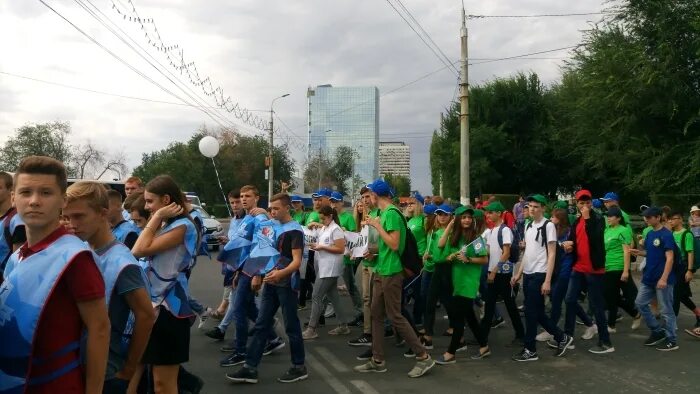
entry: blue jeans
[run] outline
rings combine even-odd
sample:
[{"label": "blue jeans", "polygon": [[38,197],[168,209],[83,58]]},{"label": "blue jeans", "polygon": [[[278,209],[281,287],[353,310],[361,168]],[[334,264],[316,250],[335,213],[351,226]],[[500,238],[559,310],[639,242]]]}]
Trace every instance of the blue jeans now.
[{"label": "blue jeans", "polygon": [[297,314],[298,294],[288,286],[276,286],[267,284],[263,287],[261,299],[261,309],[255,324],[255,333],[249,347],[246,359],[246,366],[255,369],[260,363],[264,349],[270,336],[276,336],[272,328],[277,310],[281,308],[283,316],[286,333],[289,339],[291,354],[291,361],[294,366],[303,366],[305,362],[305,353],[300,321]]},{"label": "blue jeans", "polygon": [[588,289],[587,295],[589,300],[589,304],[594,313],[596,326],[597,324],[599,342],[607,345],[611,345],[610,338],[608,330],[606,312],[607,310],[604,295],[604,274],[589,274],[572,271],[569,282],[569,286],[565,300],[567,307],[565,329],[567,333],[574,331],[576,315],[581,307],[578,302],[578,296],[584,283]]},{"label": "blue jeans", "polygon": [[546,276],[545,273],[534,273],[532,274],[524,274],[523,284],[525,313],[525,336],[524,340],[525,348],[532,352],[536,352],[536,343],[537,327],[539,323],[547,332],[554,336],[557,343],[563,339],[564,334],[551,320],[545,313],[545,299],[541,292],[541,288]]},{"label": "blue jeans", "polygon": [[[252,278],[243,274],[239,274],[238,284],[232,293],[235,293],[233,307],[233,317],[236,329],[234,347],[236,353],[245,354],[247,345],[248,335],[248,319],[257,321],[258,315],[258,309],[255,303],[255,295],[251,288]],[[273,340],[277,337],[273,330],[269,330],[268,335],[268,339]]]},{"label": "blue jeans", "polygon": [[[568,290],[570,277],[560,277],[554,283],[550,294],[551,306],[551,319],[554,324],[558,324],[561,316],[562,306]],[[576,316],[587,326],[592,326],[593,323],[590,317],[584,310],[581,305],[577,303],[576,310]],[[565,325],[564,331],[569,335],[573,335],[574,327],[569,327]]]},{"label": "blue jeans", "polygon": [[421,276],[420,285],[418,289],[417,288],[418,294],[415,301],[413,313],[414,319],[415,324],[419,325],[423,325],[423,320],[427,299],[428,291],[432,277],[433,273],[423,270]]},{"label": "blue jeans", "polygon": [[[674,343],[677,341],[676,332],[676,317],[673,310],[673,297],[674,285],[669,285],[664,289],[658,289],[654,286],[650,286],[642,282],[639,287],[639,291],[635,302],[637,307],[645,321],[648,328],[654,333],[661,333],[665,331],[667,340]],[[654,315],[651,311],[649,304],[656,297],[661,314],[664,319],[665,323],[664,327],[657,321]]]}]

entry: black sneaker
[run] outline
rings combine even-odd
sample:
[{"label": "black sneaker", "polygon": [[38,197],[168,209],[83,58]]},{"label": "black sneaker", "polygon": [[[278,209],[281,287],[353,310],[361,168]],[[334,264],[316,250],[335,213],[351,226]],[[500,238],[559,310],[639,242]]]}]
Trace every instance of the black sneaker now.
[{"label": "black sneaker", "polygon": [[539,359],[537,352],[532,352],[527,349],[524,348],[521,352],[517,354],[512,357],[512,360],[520,362],[535,361]]},{"label": "black sneaker", "polygon": [[491,323],[491,328],[497,328],[503,326],[505,323],[505,321],[503,317],[500,317],[500,318],[493,320],[492,325]]},{"label": "black sneaker", "polygon": [[372,344],[372,338],[371,334],[367,334],[363,333],[361,336],[356,339],[348,341],[347,344],[350,346],[356,347],[361,346],[371,346]]},{"label": "black sneaker", "polygon": [[421,342],[426,350],[430,350],[434,349],[432,340],[428,340],[423,337],[422,339],[421,337]]},{"label": "black sneaker", "polygon": [[225,333],[217,327],[212,328],[212,329],[205,332],[205,335],[210,338],[214,339],[218,341],[223,341],[225,336]]},{"label": "black sneaker", "polygon": [[569,347],[573,342],[573,337],[566,334],[565,333],[562,339],[562,340],[558,342],[558,346],[556,351],[555,354],[556,357],[560,357],[564,355],[569,348]]},{"label": "black sneaker", "polygon": [[387,328],[389,329],[385,329],[384,338],[389,339],[387,338],[392,338],[396,335],[395,334],[392,328]]},{"label": "black sneaker", "polygon": [[278,380],[279,382],[284,383],[291,383],[300,381],[308,378],[308,374],[307,370],[305,366],[299,367],[292,367],[282,376]]},{"label": "black sneaker", "polygon": [[596,346],[592,348],[589,349],[589,352],[595,354],[602,354],[611,353],[615,351],[615,348],[611,345],[613,344],[607,344],[601,343]]},{"label": "black sneaker", "polygon": [[352,321],[348,323],[348,326],[357,327],[363,327],[364,323],[364,319],[362,314],[360,314],[352,320]]},{"label": "black sneaker", "polygon": [[277,338],[273,340],[268,342],[264,349],[263,354],[264,356],[268,355],[277,350],[281,349],[285,347],[285,343],[281,338],[277,337]]},{"label": "black sneaker", "polygon": [[220,366],[223,367],[228,367],[235,366],[241,364],[245,362],[246,356],[245,354],[236,353],[232,353],[232,354],[226,357],[220,361]]},{"label": "black sneaker", "polygon": [[660,332],[652,332],[648,339],[645,341],[644,345],[647,346],[654,346],[660,343],[665,340],[666,337],[664,332],[662,331],[658,331]]},{"label": "black sneaker", "polygon": [[360,361],[366,361],[371,359],[373,355],[371,348],[366,350],[365,351],[357,356],[356,359]]},{"label": "black sneaker", "polygon": [[258,383],[258,371],[245,366],[238,370],[238,371],[226,374],[227,379],[233,382],[238,383],[249,383],[253,384]]},{"label": "black sneaker", "polygon": [[406,358],[415,358],[416,356],[416,354],[410,348],[402,354]]},{"label": "black sneaker", "polygon": [[230,344],[222,346],[220,349],[221,352],[226,353],[230,353],[235,352],[235,345],[234,343],[230,343]]},{"label": "black sneaker", "polygon": [[666,352],[670,351],[674,351],[679,349],[679,347],[676,342],[668,341],[665,342],[665,343],[661,345],[656,347],[657,350]]}]

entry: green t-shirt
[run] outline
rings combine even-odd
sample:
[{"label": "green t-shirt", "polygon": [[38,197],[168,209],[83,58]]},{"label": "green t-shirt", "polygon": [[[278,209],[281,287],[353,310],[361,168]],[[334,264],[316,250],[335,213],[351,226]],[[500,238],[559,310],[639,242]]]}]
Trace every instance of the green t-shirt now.
[{"label": "green t-shirt", "polygon": [[450,250],[449,243],[450,242],[449,237],[446,245],[443,249],[439,247],[439,241],[445,232],[445,228],[440,228],[435,230],[432,235],[432,239],[430,242],[430,248],[428,253],[431,257],[431,262],[433,266],[436,264],[442,264],[447,262],[447,257],[450,253],[449,248]]},{"label": "green t-shirt", "polygon": [[320,223],[320,217],[317,211],[311,211],[307,216],[304,225],[307,226],[311,223]]},{"label": "green t-shirt", "polygon": [[625,226],[618,225],[614,227],[607,227],[604,233],[605,251],[606,249],[605,262],[605,271],[620,271],[624,270],[624,252],[623,245],[632,245],[632,233],[630,229]]},{"label": "green t-shirt", "polygon": [[292,216],[292,219],[297,222],[301,225],[305,225],[306,216],[307,216],[306,212],[302,211],[297,212],[295,211]]},{"label": "green t-shirt", "polygon": [[[629,228],[631,232],[632,229],[631,226],[630,218],[628,214],[624,211],[621,210],[622,218],[623,218],[625,223],[625,227]],[[609,225],[607,220],[605,220],[606,228],[609,228]]]},{"label": "green t-shirt", "polygon": [[[371,267],[369,268],[376,266],[377,262],[377,261],[376,257],[374,260],[369,260],[363,259],[362,264],[366,267]],[[379,216],[380,211],[378,209],[374,209],[370,211],[368,215],[370,218],[374,218]],[[371,240],[373,231],[376,235],[376,230],[372,227],[370,227],[369,230],[370,233],[369,236]]]},{"label": "green t-shirt", "polygon": [[[692,233],[684,228],[681,230],[673,232],[673,237],[681,252],[681,257],[682,261],[687,261],[687,256],[688,252],[694,252],[694,238]],[[687,231],[688,235],[685,236],[685,245],[683,245],[683,234]]]},{"label": "green t-shirt", "polygon": [[414,216],[408,220],[408,226],[414,236],[416,240],[419,256],[422,257],[425,252],[427,244],[427,239],[424,226],[425,217],[421,215],[422,216]]},{"label": "green t-shirt", "polygon": [[[353,215],[346,211],[339,214],[339,218],[340,226],[344,231],[356,231],[357,227]],[[353,261],[349,256],[344,256],[344,265],[354,265]]]},{"label": "green t-shirt", "polygon": [[642,234],[642,243],[646,238],[647,234],[652,231],[653,231],[653,227],[649,226],[647,226],[647,227],[643,229]]},{"label": "green t-shirt", "polygon": [[[482,269],[482,265],[473,263],[466,263],[459,260],[454,260],[452,263],[452,271],[453,295],[474,299],[476,297],[480,283]],[[465,245],[464,241],[460,241],[459,245],[454,247],[450,245],[446,245],[447,254],[451,254],[460,251]]]},{"label": "green t-shirt", "polygon": [[400,231],[400,239],[398,251],[394,251],[385,244],[384,240],[380,237],[378,241],[378,250],[377,263],[375,267],[375,273],[382,276],[391,276],[403,271],[403,267],[400,258],[400,251],[403,251],[406,235],[405,233],[406,229],[402,215],[394,205],[390,205],[384,210],[380,212],[380,221],[383,228],[386,232],[396,231]]}]

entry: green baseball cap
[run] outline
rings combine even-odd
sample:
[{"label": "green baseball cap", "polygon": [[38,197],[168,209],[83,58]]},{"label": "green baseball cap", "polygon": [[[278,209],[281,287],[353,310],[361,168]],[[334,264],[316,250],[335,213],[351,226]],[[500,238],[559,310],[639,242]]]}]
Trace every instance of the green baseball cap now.
[{"label": "green baseball cap", "polygon": [[506,211],[505,207],[503,205],[500,201],[493,201],[483,209],[487,212],[502,212]]},{"label": "green baseball cap", "polygon": [[560,200],[554,203],[553,208],[562,209],[567,209],[568,207],[568,202],[563,200]]},{"label": "green baseball cap", "polygon": [[534,194],[529,196],[528,195],[527,200],[528,202],[532,201],[537,202],[543,205],[546,205],[547,203],[547,198],[540,194]]},{"label": "green baseball cap", "polygon": [[468,213],[472,215],[474,215],[474,209],[470,206],[460,206],[454,211],[454,215],[457,216],[464,215],[462,214]]},{"label": "green baseball cap", "polygon": [[483,219],[484,217],[484,211],[479,209],[475,209],[473,213],[473,217],[475,218],[479,218]]}]

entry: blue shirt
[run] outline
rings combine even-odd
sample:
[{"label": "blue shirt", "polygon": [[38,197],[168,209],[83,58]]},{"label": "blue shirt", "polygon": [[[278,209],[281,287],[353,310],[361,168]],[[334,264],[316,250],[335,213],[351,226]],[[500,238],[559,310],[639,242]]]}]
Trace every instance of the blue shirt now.
[{"label": "blue shirt", "polygon": [[[666,260],[666,251],[674,251],[675,243],[672,232],[664,227],[656,231],[653,230],[648,233],[644,241],[644,245],[646,250],[646,264],[643,271],[642,282],[646,285],[655,287],[659,279],[661,278],[665,268]],[[672,269],[667,280],[668,285],[675,285],[675,275]]]}]

